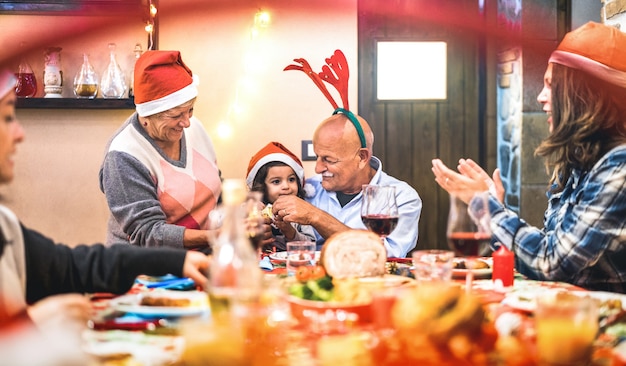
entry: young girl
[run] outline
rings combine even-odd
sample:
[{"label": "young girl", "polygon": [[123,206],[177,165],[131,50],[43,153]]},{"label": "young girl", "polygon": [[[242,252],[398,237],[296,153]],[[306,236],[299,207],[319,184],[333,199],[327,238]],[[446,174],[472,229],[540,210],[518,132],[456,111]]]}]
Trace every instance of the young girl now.
[{"label": "young girl", "polygon": [[[262,200],[264,204],[270,206],[280,195],[295,195],[304,199],[304,170],[300,159],[279,142],[270,142],[252,157],[248,166],[246,182],[250,190],[261,192],[263,196]],[[312,226],[284,222],[277,215],[273,220],[272,230],[275,240],[273,244],[265,247],[262,251],[285,251],[287,241],[316,241]]]}]

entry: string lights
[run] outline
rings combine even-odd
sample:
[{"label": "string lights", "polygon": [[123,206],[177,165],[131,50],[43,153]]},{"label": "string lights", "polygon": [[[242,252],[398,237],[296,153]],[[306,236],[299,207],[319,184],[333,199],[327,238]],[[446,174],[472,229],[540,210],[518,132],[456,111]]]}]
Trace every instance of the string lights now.
[{"label": "string lights", "polygon": [[242,92],[254,92],[255,88],[255,81],[253,75],[259,72],[262,67],[262,61],[263,57],[259,57],[258,51],[262,44],[262,39],[259,38],[263,30],[269,27],[271,23],[271,16],[269,12],[259,9],[254,15],[253,23],[250,29],[250,43],[246,52],[244,52],[243,63],[244,74],[237,84],[235,92],[234,100],[229,107],[226,119],[219,122],[217,126],[217,136],[221,139],[225,140],[231,137],[234,129],[231,119],[241,116],[245,110],[245,104],[242,98]]},{"label": "string lights", "polygon": [[157,7],[154,0],[149,0],[149,10],[148,8],[149,17],[146,21],[145,30],[149,35],[148,40],[148,45],[147,50],[153,50],[154,44],[154,36],[155,20],[157,13]]}]

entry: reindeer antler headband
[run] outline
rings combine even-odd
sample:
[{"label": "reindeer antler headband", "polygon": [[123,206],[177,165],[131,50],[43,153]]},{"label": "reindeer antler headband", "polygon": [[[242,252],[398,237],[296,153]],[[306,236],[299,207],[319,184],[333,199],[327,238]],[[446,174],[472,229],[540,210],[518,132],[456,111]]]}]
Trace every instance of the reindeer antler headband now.
[{"label": "reindeer antler headband", "polygon": [[[318,73],[314,72],[308,62],[304,58],[294,59],[300,65],[288,65],[283,71],[292,70],[298,70],[302,71],[309,76],[334,108],[333,115],[340,113],[345,115],[351,122],[357,131],[361,144],[361,148],[366,148],[366,141],[363,129],[356,116],[349,110],[348,97],[348,88],[349,70],[346,58],[341,50],[336,50],[331,57],[325,59],[326,65],[322,66],[322,71]],[[340,95],[344,108],[340,108],[326,87],[323,81],[333,85]]]}]

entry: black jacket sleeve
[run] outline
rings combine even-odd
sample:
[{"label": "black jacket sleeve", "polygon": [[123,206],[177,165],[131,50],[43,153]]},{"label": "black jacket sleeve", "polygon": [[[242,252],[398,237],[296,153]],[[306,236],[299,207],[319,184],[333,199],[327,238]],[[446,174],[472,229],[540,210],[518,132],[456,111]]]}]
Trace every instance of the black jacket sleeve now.
[{"label": "black jacket sleeve", "polygon": [[82,293],[100,292],[123,293],[130,289],[136,277],[141,274],[157,276],[168,274],[181,276],[186,252],[180,249],[166,248],[141,248],[123,244],[106,247],[101,244],[81,245],[73,248],[60,244],[56,244],[50,239],[35,231],[22,227],[26,261],[26,302],[32,303],[50,295],[75,292]]}]

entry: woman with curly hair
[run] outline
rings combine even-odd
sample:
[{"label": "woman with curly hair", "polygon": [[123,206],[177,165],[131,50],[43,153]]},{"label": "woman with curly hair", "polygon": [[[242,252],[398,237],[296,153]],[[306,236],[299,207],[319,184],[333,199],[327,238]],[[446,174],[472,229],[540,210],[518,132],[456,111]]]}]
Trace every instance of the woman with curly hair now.
[{"label": "woman with curly hair", "polygon": [[544,229],[532,227],[501,203],[504,190],[498,171],[494,172],[493,179],[474,162],[468,159],[460,159],[458,173],[448,168],[438,159],[433,160],[433,171],[441,187],[469,202],[476,192],[490,190],[489,206],[492,217],[493,245],[500,243],[516,253],[516,270],[532,279],[568,282],[592,290],[601,290],[626,293],[626,102],[626,35],[615,28],[591,22],[567,34],[551,56],[544,77],[544,87],[537,99],[547,114],[550,134],[535,151],[537,155],[545,158],[546,166],[551,173],[548,206],[544,216]]}]

